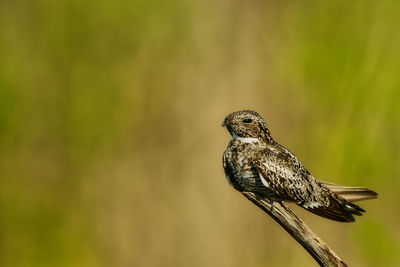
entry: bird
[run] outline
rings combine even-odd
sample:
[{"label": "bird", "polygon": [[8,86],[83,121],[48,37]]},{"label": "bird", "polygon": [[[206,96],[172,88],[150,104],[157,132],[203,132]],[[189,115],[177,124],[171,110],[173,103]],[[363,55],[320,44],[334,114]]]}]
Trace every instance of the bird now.
[{"label": "bird", "polygon": [[342,222],[351,222],[355,221],[354,215],[360,216],[366,211],[352,202],[377,198],[378,194],[372,190],[362,187],[343,186],[319,180],[310,174],[293,153],[273,139],[265,121],[257,112],[250,110],[242,110],[228,114],[221,125],[227,128],[232,138],[223,154],[223,166],[226,178],[232,187],[241,192],[251,192],[271,202],[273,207],[273,202],[292,202],[312,213],[331,220]]}]

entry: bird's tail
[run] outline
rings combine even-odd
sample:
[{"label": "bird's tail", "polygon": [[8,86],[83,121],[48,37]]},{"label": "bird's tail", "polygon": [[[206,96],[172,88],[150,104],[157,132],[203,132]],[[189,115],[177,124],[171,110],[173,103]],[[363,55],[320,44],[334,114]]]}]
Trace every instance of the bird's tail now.
[{"label": "bird's tail", "polygon": [[353,202],[371,199],[377,198],[378,194],[374,191],[370,189],[362,187],[355,187],[338,185],[331,183],[326,182],[322,182],[322,184],[329,188],[331,191],[339,195],[343,198],[349,202]]},{"label": "bird's tail", "polygon": [[306,209],[318,215],[332,220],[344,222],[352,222],[355,220],[353,216],[356,215],[361,216],[363,212],[366,212],[362,208],[352,202],[370,199],[373,199],[378,197],[377,193],[369,189],[361,187],[354,187],[337,185],[332,183],[324,182],[321,183],[333,192],[330,199],[329,206],[318,205],[318,203],[302,203],[301,206]]},{"label": "bird's tail", "polygon": [[309,203],[305,203],[301,205],[304,208],[313,213],[326,218],[337,221],[344,222],[351,222],[355,221],[353,215],[361,216],[365,210],[354,204],[342,199],[332,196],[329,203],[329,206],[324,206],[316,204]]}]

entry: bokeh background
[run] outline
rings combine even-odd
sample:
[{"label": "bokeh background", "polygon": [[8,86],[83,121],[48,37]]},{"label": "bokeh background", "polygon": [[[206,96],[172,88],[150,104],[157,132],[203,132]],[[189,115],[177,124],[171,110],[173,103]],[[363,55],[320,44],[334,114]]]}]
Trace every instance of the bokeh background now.
[{"label": "bokeh background", "polygon": [[294,207],[295,211],[351,266],[400,266],[400,179],[400,28],[400,1],[242,1],[78,0],[45,1],[1,0],[0,9],[0,266],[316,266],[312,258],[270,218],[227,184],[220,160],[231,136],[220,125],[226,114],[239,109],[254,109],[264,116],[275,139],[293,151],[316,177],[340,184],[368,186],[381,194],[379,199],[361,203],[368,213],[352,224],[343,224],[323,219]]}]

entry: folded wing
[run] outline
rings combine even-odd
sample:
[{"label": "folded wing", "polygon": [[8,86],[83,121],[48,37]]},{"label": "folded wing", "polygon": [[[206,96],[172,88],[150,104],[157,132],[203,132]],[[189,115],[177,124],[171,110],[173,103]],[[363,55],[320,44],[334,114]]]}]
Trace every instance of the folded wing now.
[{"label": "folded wing", "polygon": [[362,215],[363,209],[351,202],[365,199],[374,198],[377,194],[371,190],[364,188],[355,188],[340,186],[328,183],[323,183],[314,178],[302,165],[292,153],[282,146],[277,144],[258,153],[253,160],[253,165],[257,170],[264,185],[273,190],[278,200],[283,200],[292,201],[304,208],[320,216],[337,221],[348,222],[354,221],[353,215]]}]

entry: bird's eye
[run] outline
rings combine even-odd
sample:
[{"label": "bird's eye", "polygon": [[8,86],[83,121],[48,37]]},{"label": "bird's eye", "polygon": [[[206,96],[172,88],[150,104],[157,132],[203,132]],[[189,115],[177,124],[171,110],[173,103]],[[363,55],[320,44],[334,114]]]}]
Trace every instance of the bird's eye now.
[{"label": "bird's eye", "polygon": [[244,118],[243,123],[251,123],[252,121],[252,119],[245,119]]}]

